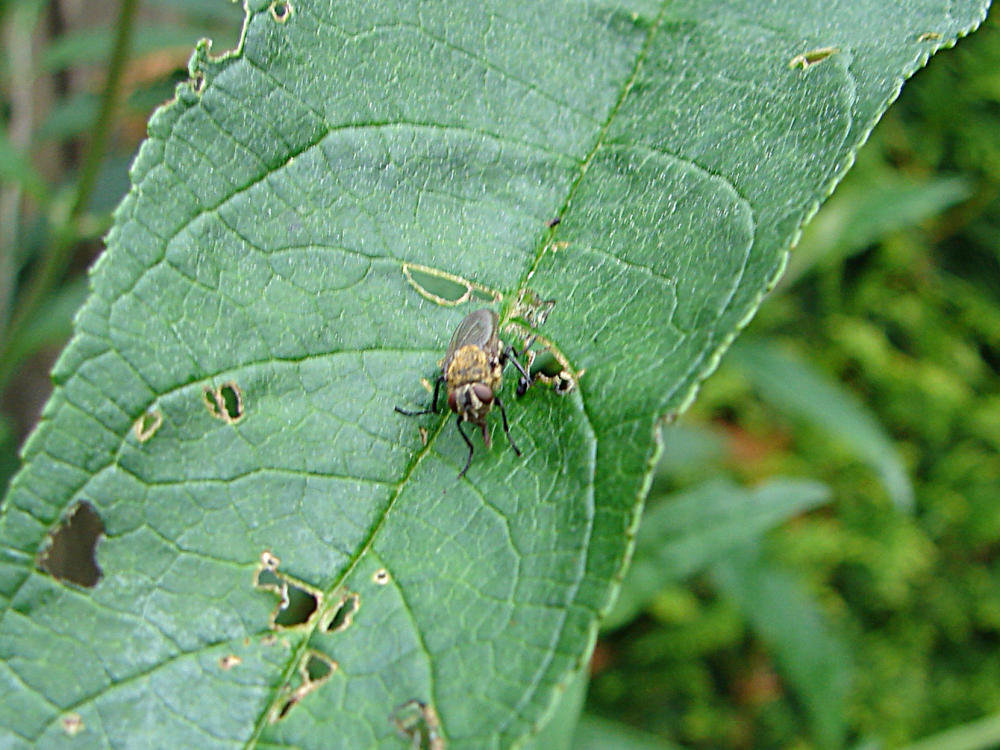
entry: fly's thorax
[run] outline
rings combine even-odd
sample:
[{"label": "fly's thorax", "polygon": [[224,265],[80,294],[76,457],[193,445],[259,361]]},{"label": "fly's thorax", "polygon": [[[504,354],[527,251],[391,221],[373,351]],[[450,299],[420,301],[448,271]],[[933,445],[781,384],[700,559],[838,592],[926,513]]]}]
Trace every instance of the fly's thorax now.
[{"label": "fly's thorax", "polygon": [[491,357],[483,348],[473,345],[468,345],[459,348],[445,365],[444,375],[449,391],[456,389],[461,386],[477,383],[486,384],[494,393],[499,389],[502,378],[502,368],[497,357]]}]

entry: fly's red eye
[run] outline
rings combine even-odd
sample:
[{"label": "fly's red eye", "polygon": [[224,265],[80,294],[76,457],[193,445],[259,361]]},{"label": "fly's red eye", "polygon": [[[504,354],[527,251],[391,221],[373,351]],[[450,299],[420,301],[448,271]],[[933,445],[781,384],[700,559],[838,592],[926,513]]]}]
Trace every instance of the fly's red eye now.
[{"label": "fly's red eye", "polygon": [[491,404],[494,398],[493,390],[488,386],[482,383],[475,383],[473,386],[473,390],[477,398],[484,404]]},{"label": "fly's red eye", "polygon": [[457,401],[457,392],[454,390],[449,390],[448,395],[448,405],[451,411],[455,413],[459,412]]}]

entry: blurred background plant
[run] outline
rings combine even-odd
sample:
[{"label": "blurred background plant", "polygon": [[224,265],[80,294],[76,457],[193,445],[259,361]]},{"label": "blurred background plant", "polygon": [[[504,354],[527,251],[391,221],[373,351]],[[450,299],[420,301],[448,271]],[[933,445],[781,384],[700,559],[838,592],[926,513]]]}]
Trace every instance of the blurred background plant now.
[{"label": "blurred background plant", "polygon": [[[782,281],[679,424],[664,428],[665,451],[655,476],[631,571],[595,650],[585,713],[574,748],[771,748],[900,747],[925,737],[913,750],[957,750],[1000,746],[1000,624],[1000,313],[1000,26],[991,18],[976,35],[933,61],[907,85],[842,184],[807,229]],[[221,0],[122,0],[8,0],[0,10],[3,38],[0,180],[0,491],[17,466],[16,450],[36,420],[50,389],[47,372],[70,332],[71,317],[86,295],[85,270],[99,252],[114,207],[128,188],[127,170],[153,107],[170,97],[197,39],[210,36],[219,51],[237,43],[241,8]]]},{"label": "blurred background plant", "polygon": [[37,419],[51,388],[48,375],[52,362],[69,336],[72,316],[87,294],[85,271],[102,249],[101,238],[111,225],[111,212],[128,189],[128,167],[146,131],[146,121],[154,108],[172,96],[176,82],[188,79],[187,62],[195,43],[202,37],[212,37],[216,50],[234,47],[242,22],[242,7],[224,0],[120,0],[5,0],[0,6],[2,42],[0,110],[4,124],[0,137],[0,438],[0,495],[16,465],[16,450]]}]

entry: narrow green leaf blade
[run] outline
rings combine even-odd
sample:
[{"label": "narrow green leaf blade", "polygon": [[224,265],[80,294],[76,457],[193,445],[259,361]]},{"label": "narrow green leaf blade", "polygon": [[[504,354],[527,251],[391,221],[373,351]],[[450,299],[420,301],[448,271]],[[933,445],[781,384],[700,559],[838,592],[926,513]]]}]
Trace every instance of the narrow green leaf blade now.
[{"label": "narrow green leaf blade", "polygon": [[713,480],[674,496],[662,498],[647,511],[639,530],[633,561],[626,575],[616,604],[603,623],[606,629],[617,627],[631,620],[663,588],[672,582],[699,571],[745,544],[756,541],[763,533],[788,519],[828,501],[830,492],[824,485],[806,480],[776,479],[749,491],[727,480]]},{"label": "narrow green leaf blade", "polygon": [[893,232],[917,225],[967,198],[972,190],[968,181],[957,176],[918,181],[893,179],[888,169],[871,170],[868,179],[844,184],[825,206],[814,222],[810,223],[790,258],[788,269],[781,283],[786,287],[814,267],[826,268],[836,265]]},{"label": "narrow green leaf blade", "polygon": [[770,646],[786,679],[795,694],[803,703],[821,747],[839,748],[844,746],[846,727],[844,708],[852,670],[850,655],[845,643],[831,631],[815,603],[801,585],[787,572],[766,560],[752,546],[734,552],[714,565],[713,576],[726,594],[736,600],[755,630]]},{"label": "narrow green leaf blade", "polygon": [[934,735],[922,739],[908,746],[905,750],[988,750],[1000,744],[1000,714],[993,715],[959,725]]},{"label": "narrow green leaf blade", "polygon": [[574,740],[573,750],[606,750],[610,748],[617,750],[677,750],[677,746],[658,738],[636,730],[624,724],[592,715],[585,714],[581,719]]},{"label": "narrow green leaf blade", "polygon": [[827,432],[860,460],[872,467],[878,474],[891,499],[900,510],[910,512],[913,506],[913,489],[905,467],[894,445],[872,414],[850,393],[840,386],[831,382],[804,362],[786,353],[779,347],[766,341],[744,339],[732,348],[732,361],[754,385],[768,402],[792,418],[807,421]]},{"label": "narrow green leaf blade", "polygon": [[9,183],[16,183],[30,195],[41,204],[45,204],[49,199],[48,189],[44,181],[25,154],[19,151],[11,142],[6,132],[0,131],[0,180]]},{"label": "narrow green leaf blade", "polygon": [[590,671],[588,663],[571,678],[559,699],[552,716],[546,721],[541,731],[525,744],[525,750],[577,750],[579,744],[578,729],[590,679]]}]

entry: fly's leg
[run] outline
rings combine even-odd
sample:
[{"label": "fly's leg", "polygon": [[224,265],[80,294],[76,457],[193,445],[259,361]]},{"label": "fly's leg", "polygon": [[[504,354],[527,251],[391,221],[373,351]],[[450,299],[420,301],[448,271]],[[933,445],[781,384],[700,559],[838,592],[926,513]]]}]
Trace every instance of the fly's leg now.
[{"label": "fly's leg", "polygon": [[444,381],[444,375],[441,375],[436,379],[433,394],[432,405],[430,409],[428,409],[413,411],[404,410],[397,406],[393,408],[396,412],[408,416],[417,416],[437,412],[437,404],[441,385]]},{"label": "fly's leg", "polygon": [[521,452],[514,442],[510,434],[508,420],[503,403],[498,396],[493,399],[494,401],[499,408],[501,413],[503,428],[510,444],[517,456],[522,456]]},{"label": "fly's leg", "polygon": [[472,442],[461,427],[462,421],[462,417],[459,415],[456,420],[456,424],[457,428],[468,448],[468,454],[466,462],[464,466],[458,475],[458,480],[463,477],[470,466],[474,450]]},{"label": "fly's leg", "polygon": [[504,352],[503,358],[505,362],[510,360],[521,375],[518,381],[516,392],[518,398],[524,395],[533,382],[529,371],[520,363],[519,358],[522,355],[512,346],[508,346]]}]

